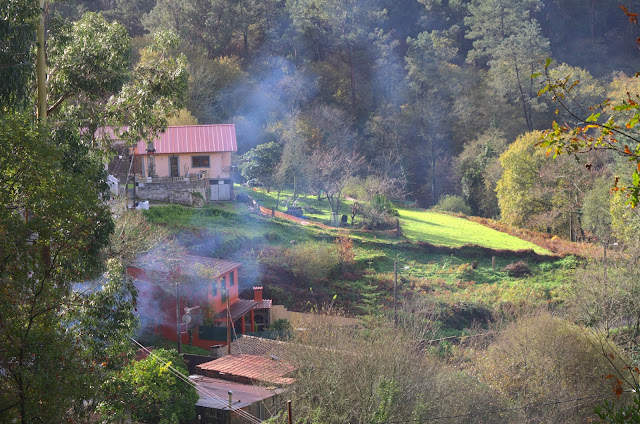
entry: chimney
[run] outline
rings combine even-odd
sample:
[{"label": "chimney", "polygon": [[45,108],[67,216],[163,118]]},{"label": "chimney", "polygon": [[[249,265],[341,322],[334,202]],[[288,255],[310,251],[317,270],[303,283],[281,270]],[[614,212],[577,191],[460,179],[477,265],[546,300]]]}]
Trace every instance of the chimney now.
[{"label": "chimney", "polygon": [[229,407],[231,410],[232,406],[232,395],[233,393],[230,389],[228,392],[229,403]]},{"label": "chimney", "polygon": [[257,287],[253,287],[254,293],[254,301],[258,302],[262,302],[263,298],[263,293],[262,295],[263,289],[263,287],[261,286],[255,286]]},{"label": "chimney", "polygon": [[214,346],[210,346],[209,350],[210,354],[209,356],[215,359],[218,359],[222,357],[222,351],[221,349],[222,345],[212,345]]}]

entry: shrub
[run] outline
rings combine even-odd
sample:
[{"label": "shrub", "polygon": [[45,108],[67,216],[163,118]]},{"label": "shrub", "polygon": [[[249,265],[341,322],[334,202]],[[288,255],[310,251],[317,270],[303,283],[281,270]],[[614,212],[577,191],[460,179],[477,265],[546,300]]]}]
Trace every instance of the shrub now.
[{"label": "shrub", "polygon": [[279,331],[290,331],[293,329],[291,324],[289,320],[282,318],[275,320],[271,323],[270,327],[270,330]]},{"label": "shrub", "polygon": [[333,246],[323,242],[306,242],[288,248],[280,247],[266,251],[262,261],[268,266],[275,267],[284,267],[290,270],[299,283],[305,283],[313,281],[324,280],[328,279],[331,274],[339,266],[339,261]]},{"label": "shrub", "polygon": [[454,195],[445,195],[439,200],[437,205],[433,209],[437,211],[441,211],[457,213],[461,213],[467,215],[471,215],[472,212],[470,207],[466,203],[462,197]]},{"label": "shrub", "polygon": [[505,408],[504,398],[468,375],[448,367],[444,362],[417,349],[413,337],[399,328],[395,330],[392,325],[381,325],[377,319],[363,324],[365,328],[349,329],[329,326],[328,321],[319,319],[305,326],[305,331],[297,332],[292,343],[283,346],[282,358],[298,368],[293,375],[296,380],[289,388],[287,395],[296,407],[296,421],[307,423],[367,423],[406,422],[408,416],[412,422],[430,422],[430,418],[441,416],[469,414],[466,420],[450,420],[446,422],[480,422],[484,419],[493,423],[518,422],[516,412],[483,416],[477,421],[471,418],[476,412]]},{"label": "shrub", "polygon": [[376,194],[371,197],[369,204],[362,205],[361,212],[363,219],[363,226],[368,229],[387,229],[394,228],[396,224],[396,218],[399,214],[397,210],[393,208],[392,202],[385,196],[381,194]]},{"label": "shrub", "polygon": [[392,216],[399,216],[398,212],[393,206],[392,202],[385,196],[381,194],[376,194],[371,198],[370,205],[371,208],[378,212],[383,212]]},{"label": "shrub", "polygon": [[[586,422],[593,417],[593,407],[600,402],[603,393],[611,393],[611,382],[602,377],[612,374],[617,375],[616,369],[623,370],[624,364],[617,349],[607,343],[603,337],[562,319],[556,318],[547,313],[522,318],[505,329],[489,347],[486,353],[478,361],[477,370],[482,380],[519,404],[550,403],[545,408],[533,408],[527,411],[527,422],[555,422],[559,423]],[[574,399],[583,398],[581,401],[552,404],[556,400]]]},{"label": "shrub", "polygon": [[528,264],[521,260],[507,265],[503,270],[507,272],[509,276],[516,277],[522,277],[531,274],[531,271]]}]

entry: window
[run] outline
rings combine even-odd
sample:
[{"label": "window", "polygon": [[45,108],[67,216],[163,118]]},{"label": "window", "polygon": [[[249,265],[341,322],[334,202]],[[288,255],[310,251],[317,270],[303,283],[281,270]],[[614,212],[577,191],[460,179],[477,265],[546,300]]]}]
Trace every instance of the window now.
[{"label": "window", "polygon": [[195,168],[209,168],[210,166],[210,157],[208,156],[192,156],[192,167]]},{"label": "window", "polygon": [[215,280],[213,283],[212,281],[212,296],[217,296],[218,292],[218,284]]},{"label": "window", "polygon": [[233,270],[230,275],[230,286],[233,286],[235,283],[235,272],[237,271]]}]

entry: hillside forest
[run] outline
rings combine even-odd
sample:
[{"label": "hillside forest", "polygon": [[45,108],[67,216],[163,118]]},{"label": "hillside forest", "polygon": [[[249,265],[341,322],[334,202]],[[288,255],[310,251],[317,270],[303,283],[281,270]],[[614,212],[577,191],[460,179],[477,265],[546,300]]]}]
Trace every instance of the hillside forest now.
[{"label": "hillside forest", "polygon": [[[629,0],[72,0],[64,1],[0,0],[0,423],[116,422],[193,423],[198,392],[175,375],[188,372],[173,343],[149,333],[137,314],[145,301],[125,269],[143,255],[196,255],[241,262],[239,280],[245,299],[258,284],[273,302],[297,312],[342,315],[359,323],[351,329],[330,327],[322,318],[300,331],[284,321],[272,328],[290,348],[276,354],[296,365],[295,381],[282,398],[293,399],[297,423],[506,422],[533,423],[640,422],[640,294],[639,255],[640,152],[639,3]],[[124,151],[98,129],[112,127],[125,147],[153,138],[169,125],[234,123],[239,147],[232,162],[237,200],[197,206],[155,205],[143,212],[110,195],[105,164]],[[139,343],[158,347],[157,354],[136,361]],[[274,215],[303,207],[305,223]],[[287,415],[273,412],[272,423],[286,423]]]}]

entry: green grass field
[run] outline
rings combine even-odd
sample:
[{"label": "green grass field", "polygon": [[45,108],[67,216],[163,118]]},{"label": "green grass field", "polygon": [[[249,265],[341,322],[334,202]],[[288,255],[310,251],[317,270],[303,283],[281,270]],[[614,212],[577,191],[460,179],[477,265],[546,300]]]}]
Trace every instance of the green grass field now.
[{"label": "green grass field", "polygon": [[[575,259],[569,258],[529,263],[531,275],[517,278],[509,276],[502,268],[520,259],[503,253],[497,256],[496,267],[492,268],[491,253],[434,253],[413,243],[419,241],[455,248],[465,245],[477,245],[504,251],[530,249],[542,254],[550,253],[538,246],[462,218],[422,210],[401,208],[399,214],[404,236],[399,238],[387,233],[351,231],[355,261],[352,276],[337,274],[325,281],[296,281],[296,293],[290,292],[291,287],[273,288],[272,294],[280,290],[282,299],[294,300],[299,305],[320,308],[337,294],[336,306],[347,312],[358,314],[385,311],[392,303],[393,263],[398,260],[401,296],[424,296],[442,304],[459,305],[463,304],[478,305],[492,309],[506,303],[517,304],[543,305],[550,301],[560,303],[567,298],[566,287],[576,265]],[[235,202],[220,202],[200,208],[189,208],[176,205],[154,206],[144,214],[153,223],[165,226],[197,254],[241,261],[247,271],[242,284],[250,286],[264,283],[259,274],[261,250],[269,246],[278,246],[286,251],[299,249],[300,243],[321,243],[331,245],[338,234],[338,230],[301,225],[287,220],[262,216],[248,210],[247,205]],[[329,215],[328,205],[314,197],[304,197],[305,201],[319,212],[313,216],[305,215],[310,220],[324,221]],[[250,194],[265,207],[276,204],[273,196],[257,191]]]},{"label": "green grass field", "polygon": [[532,243],[468,220],[445,214],[415,209],[398,209],[403,233],[410,241],[421,241],[443,246],[458,247],[465,245],[474,245],[503,250],[516,250],[533,249],[536,253],[545,254],[552,254],[545,249]]},{"label": "green grass field", "polygon": [[[473,245],[502,250],[522,250],[531,249],[540,254],[552,254],[549,251],[532,243],[459,217],[418,209],[398,208],[401,227],[405,237],[412,242],[421,241],[441,246],[458,247],[465,245]],[[305,217],[311,220],[324,223],[329,222],[330,210],[327,200],[318,200],[316,196],[300,195],[297,204],[305,209]],[[276,206],[277,200],[275,190],[268,193],[263,189],[252,190],[236,186],[236,191],[248,193],[261,205],[270,208]],[[282,191],[278,210],[285,211],[286,200],[291,198],[291,193],[287,191]],[[341,214],[350,214],[351,201],[342,201]],[[354,234],[355,238],[372,241],[374,236],[367,234]],[[388,242],[395,242],[399,240],[379,234],[375,238],[382,238]],[[314,213],[308,213],[309,208],[318,212]]]}]

